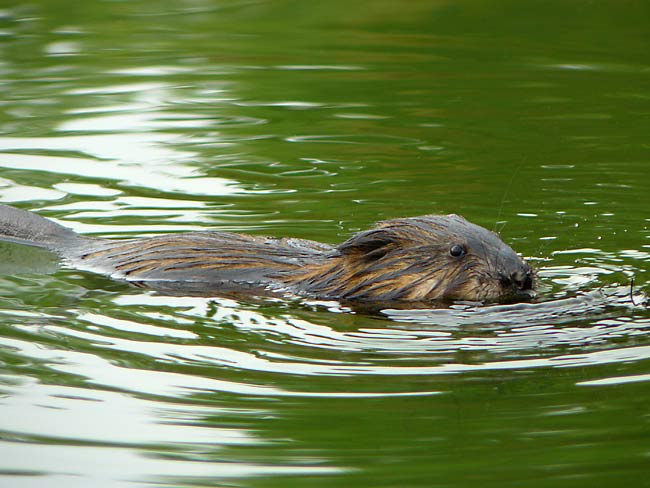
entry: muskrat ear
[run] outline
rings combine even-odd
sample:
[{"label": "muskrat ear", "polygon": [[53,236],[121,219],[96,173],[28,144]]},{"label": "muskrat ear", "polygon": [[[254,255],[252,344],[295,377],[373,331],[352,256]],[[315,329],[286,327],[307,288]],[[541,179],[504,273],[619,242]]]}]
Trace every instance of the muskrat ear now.
[{"label": "muskrat ear", "polygon": [[397,242],[396,237],[386,230],[380,228],[361,232],[353,236],[349,239],[338,246],[337,249],[342,255],[361,255],[365,258],[371,260],[376,260],[387,254],[394,246]]}]

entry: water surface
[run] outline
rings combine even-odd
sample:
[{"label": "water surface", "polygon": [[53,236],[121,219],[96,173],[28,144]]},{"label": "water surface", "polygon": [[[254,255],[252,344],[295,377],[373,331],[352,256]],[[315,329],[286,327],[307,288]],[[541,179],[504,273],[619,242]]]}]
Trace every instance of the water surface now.
[{"label": "water surface", "polygon": [[467,304],[436,310],[389,309],[373,315],[332,303],[295,299],[166,296],[60,265],[48,252],[0,243],[0,485],[13,487],[274,486],[572,486],[647,485],[649,453],[650,314],[645,305],[650,247],[648,115],[650,111],[647,6],[644,2],[534,2],[486,1],[328,2],[319,5],[290,1],[141,1],[74,4],[60,1],[8,2],[0,13],[0,201],[47,216],[84,234],[116,238],[209,229],[306,238],[334,244],[382,219],[431,213],[457,213],[500,234],[539,270],[540,303],[484,307]]}]

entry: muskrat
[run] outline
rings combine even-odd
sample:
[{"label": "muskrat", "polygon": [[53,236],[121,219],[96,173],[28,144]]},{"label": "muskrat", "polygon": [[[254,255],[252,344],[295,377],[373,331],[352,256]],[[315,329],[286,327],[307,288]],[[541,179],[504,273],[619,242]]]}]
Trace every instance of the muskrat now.
[{"label": "muskrat", "polygon": [[495,234],[456,215],[428,215],[382,221],[373,229],[357,233],[336,247],[304,239],[265,237],[218,231],[191,232],[121,240],[86,237],[38,215],[0,204],[0,239],[43,247],[58,254],[75,267],[105,274],[115,278],[152,286],[173,283],[177,291],[183,286],[218,293],[219,289],[265,290],[288,292],[315,298],[366,302],[415,301],[422,302],[463,300],[476,301],[493,301],[517,298],[528,298],[534,295],[535,275],[531,267]]}]

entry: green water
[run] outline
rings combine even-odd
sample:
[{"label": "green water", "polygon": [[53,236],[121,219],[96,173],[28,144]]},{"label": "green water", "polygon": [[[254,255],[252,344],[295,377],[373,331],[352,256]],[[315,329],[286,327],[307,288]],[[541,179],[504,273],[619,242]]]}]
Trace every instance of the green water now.
[{"label": "green water", "polygon": [[[543,303],[526,306],[354,313],[333,303],[293,300],[169,297],[62,266],[48,253],[11,244],[0,244],[0,487],[190,487],[199,486],[284,487],[649,486],[650,472],[650,314],[641,302],[650,276],[650,143],[650,3],[641,1],[604,2],[418,1],[399,2],[187,1],[5,2],[0,5],[0,201],[35,211],[85,234],[116,237],[208,229],[300,237],[335,243],[383,218],[456,212],[485,227],[494,228],[539,270]],[[627,296],[631,277],[636,277],[637,297]]]}]

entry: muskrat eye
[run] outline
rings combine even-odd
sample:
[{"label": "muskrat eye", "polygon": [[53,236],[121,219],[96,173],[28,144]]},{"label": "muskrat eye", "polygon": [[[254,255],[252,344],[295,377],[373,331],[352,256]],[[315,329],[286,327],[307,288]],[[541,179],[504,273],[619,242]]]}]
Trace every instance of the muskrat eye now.
[{"label": "muskrat eye", "polygon": [[449,251],[451,256],[456,257],[460,257],[466,254],[466,252],[464,248],[460,245],[456,244],[451,247]]}]

